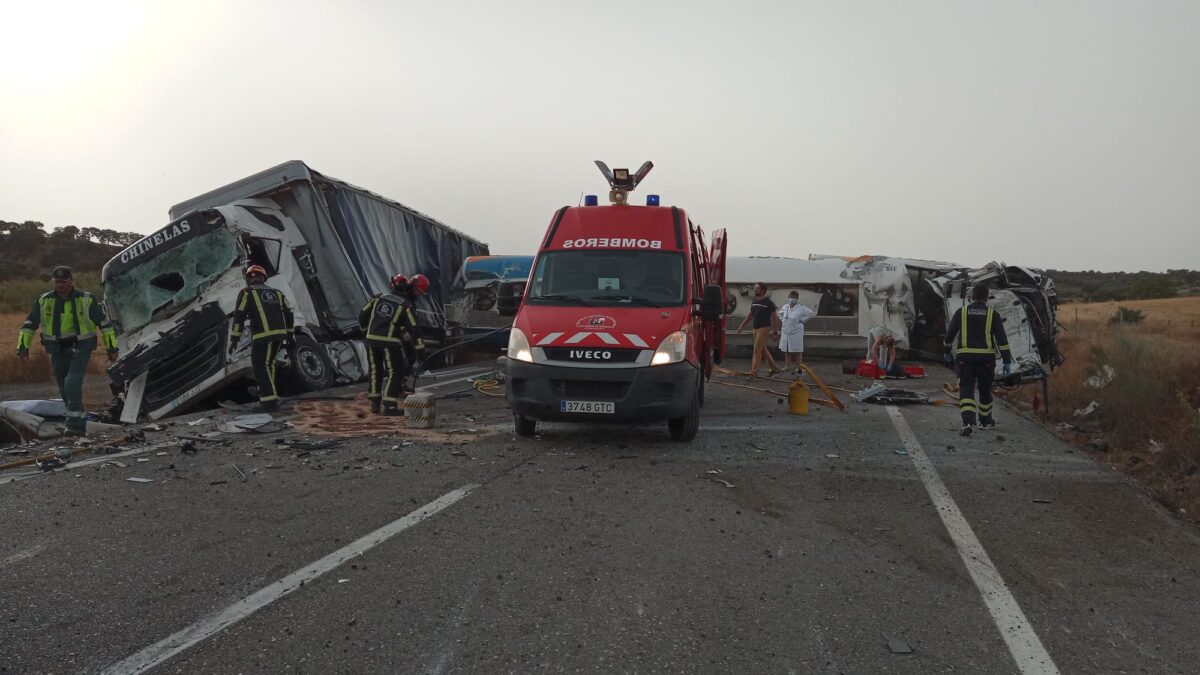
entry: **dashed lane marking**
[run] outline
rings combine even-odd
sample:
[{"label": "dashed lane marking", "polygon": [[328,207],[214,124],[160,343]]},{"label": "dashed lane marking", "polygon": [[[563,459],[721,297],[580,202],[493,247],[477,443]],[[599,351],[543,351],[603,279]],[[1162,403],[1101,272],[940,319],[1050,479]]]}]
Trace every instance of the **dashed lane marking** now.
[{"label": "dashed lane marking", "polygon": [[898,408],[888,405],[887,411],[939,515],[1020,671],[1024,675],[1058,675],[1059,671],[959,508]]},{"label": "dashed lane marking", "polygon": [[479,486],[475,484],[468,484],[444,495],[424,506],[238,601],[107,668],[103,672],[107,675],[125,675],[145,672],[216,634],[352,559],[377,546],[403,531],[426,520],[468,496]]}]

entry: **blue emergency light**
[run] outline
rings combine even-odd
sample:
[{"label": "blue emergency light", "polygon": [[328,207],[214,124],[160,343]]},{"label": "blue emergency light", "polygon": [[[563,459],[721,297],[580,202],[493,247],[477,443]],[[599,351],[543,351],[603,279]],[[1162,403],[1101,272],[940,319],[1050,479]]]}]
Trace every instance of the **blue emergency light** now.
[{"label": "blue emergency light", "polygon": [[584,206],[598,206],[598,195],[586,195],[584,198]]},{"label": "blue emergency light", "polygon": [[646,206],[660,206],[660,196],[656,194],[648,194],[646,198]]}]

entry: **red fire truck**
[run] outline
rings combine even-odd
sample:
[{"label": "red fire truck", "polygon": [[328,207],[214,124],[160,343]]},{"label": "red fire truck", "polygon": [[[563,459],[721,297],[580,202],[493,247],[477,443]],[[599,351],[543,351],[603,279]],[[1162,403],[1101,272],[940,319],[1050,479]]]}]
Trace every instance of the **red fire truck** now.
[{"label": "red fire truck", "polygon": [[554,215],[536,257],[523,298],[498,288],[498,305],[516,314],[507,351],[506,390],[518,436],[533,436],[538,421],[621,422],[667,421],[672,439],[689,442],[697,433],[706,380],[724,352],[725,230],[714,231],[710,246],[682,208],[659,205],[659,196],[648,194],[645,207],[627,204],[628,197],[654,165],[648,161],[635,173],[596,162],[610,185],[609,206],[599,206],[597,196],[586,196],[584,206],[560,208]]}]

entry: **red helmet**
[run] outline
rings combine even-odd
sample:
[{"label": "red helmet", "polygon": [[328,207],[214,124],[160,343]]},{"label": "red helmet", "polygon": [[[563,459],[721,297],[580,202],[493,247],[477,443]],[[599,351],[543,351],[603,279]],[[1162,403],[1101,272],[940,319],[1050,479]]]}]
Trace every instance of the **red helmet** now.
[{"label": "red helmet", "polygon": [[417,274],[413,276],[410,282],[414,290],[419,294],[427,294],[430,288],[430,283],[427,277],[422,274]]},{"label": "red helmet", "polygon": [[402,285],[408,283],[407,277],[402,274],[397,274],[392,278],[391,283],[392,287],[394,288]]},{"label": "red helmet", "polygon": [[258,275],[265,279],[269,276],[266,271],[261,265],[251,265],[246,270],[245,277],[248,278],[254,275]]}]

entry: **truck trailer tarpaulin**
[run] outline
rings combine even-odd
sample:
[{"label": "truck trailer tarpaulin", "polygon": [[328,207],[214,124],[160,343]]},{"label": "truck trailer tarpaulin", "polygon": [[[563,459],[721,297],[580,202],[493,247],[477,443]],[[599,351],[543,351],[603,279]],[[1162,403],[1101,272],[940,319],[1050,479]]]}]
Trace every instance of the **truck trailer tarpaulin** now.
[{"label": "truck trailer tarpaulin", "polygon": [[301,161],[290,161],[171,207],[169,224],[122,251],[105,265],[102,276],[108,308],[121,329],[121,359],[108,370],[115,390],[125,398],[123,419],[134,420],[139,412],[155,419],[181,410],[202,397],[249,375],[250,365],[246,348],[226,359],[229,320],[246,264],[261,264],[269,273],[268,283],[286,293],[294,306],[299,337],[284,369],[297,389],[322,389],[337,380],[357,380],[364,375],[363,349],[358,339],[358,311],[370,296],[387,288],[394,273],[424,273],[431,281],[430,293],[419,300],[418,317],[425,340],[437,346],[447,339],[444,303],[464,258],[488,253],[487,245],[409,207],[312,170]]}]

